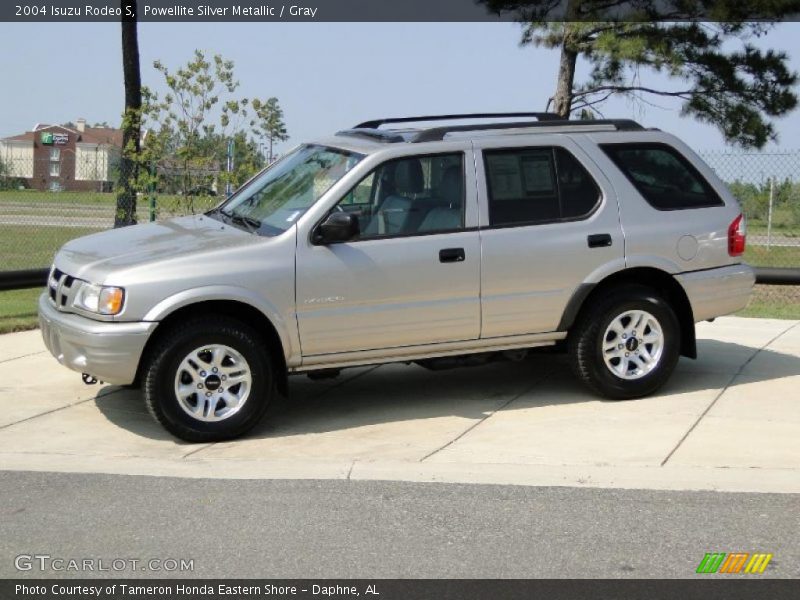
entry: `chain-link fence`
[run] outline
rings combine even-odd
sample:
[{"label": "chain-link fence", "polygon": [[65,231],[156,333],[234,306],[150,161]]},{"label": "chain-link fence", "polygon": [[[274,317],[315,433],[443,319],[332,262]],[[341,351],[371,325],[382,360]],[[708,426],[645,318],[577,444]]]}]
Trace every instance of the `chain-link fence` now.
[{"label": "chain-link fence", "polygon": [[[800,149],[783,151],[751,152],[710,151],[701,153],[702,158],[710,165],[738,199],[747,218],[747,248],[744,259],[753,266],[800,269]],[[800,286],[769,286],[757,285],[751,306],[766,305],[768,314],[779,316],[798,313],[797,306],[800,301]]]},{"label": "chain-link fence", "polygon": [[[55,152],[42,159],[3,160],[0,173],[0,272],[48,267],[56,251],[67,241],[85,235],[114,227],[115,217],[119,213],[116,185],[119,175],[119,162],[101,158],[91,162],[64,153]],[[184,189],[173,172],[155,172],[154,183],[136,194],[136,220],[140,223],[205,211],[222,201],[223,196],[217,192],[215,173],[211,172],[202,180],[193,177],[192,184]]]},{"label": "chain-link fence", "polygon": [[[113,227],[118,210],[115,184],[119,175],[119,161],[111,148],[97,147],[83,152],[80,147],[68,150],[53,146],[31,159],[7,145],[0,154],[0,272],[48,267],[57,249],[70,239]],[[726,183],[741,203],[748,218],[748,246],[745,259],[754,266],[800,268],[800,150],[775,152],[702,152],[702,156]],[[153,183],[144,191],[136,194],[136,216],[139,223],[204,211],[220,202],[225,192],[219,165],[211,163],[193,167],[189,174],[181,164],[165,164],[151,171]],[[757,286],[756,301],[775,304],[779,313],[781,306],[800,303],[800,286]]]}]

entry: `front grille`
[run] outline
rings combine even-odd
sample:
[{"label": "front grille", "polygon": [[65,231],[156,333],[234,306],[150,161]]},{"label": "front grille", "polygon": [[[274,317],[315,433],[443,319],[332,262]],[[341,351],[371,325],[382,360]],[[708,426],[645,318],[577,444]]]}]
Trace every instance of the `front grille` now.
[{"label": "front grille", "polygon": [[75,290],[79,286],[72,287],[75,281],[74,277],[67,275],[59,269],[53,269],[52,273],[48,281],[48,293],[51,303],[60,310],[68,310],[71,305],[72,295]]}]

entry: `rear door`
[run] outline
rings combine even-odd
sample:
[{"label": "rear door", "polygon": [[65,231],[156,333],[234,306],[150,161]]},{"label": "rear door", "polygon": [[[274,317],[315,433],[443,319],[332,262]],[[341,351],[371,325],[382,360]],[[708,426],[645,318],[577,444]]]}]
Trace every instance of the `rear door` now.
[{"label": "rear door", "polygon": [[586,153],[568,136],[536,135],[510,141],[508,138],[476,141],[478,188],[480,197],[482,262],[481,277],[482,299],[482,338],[531,333],[557,331],[568,302],[584,282],[598,281],[603,275],[624,267],[624,243],[619,221],[617,200],[613,188]]}]

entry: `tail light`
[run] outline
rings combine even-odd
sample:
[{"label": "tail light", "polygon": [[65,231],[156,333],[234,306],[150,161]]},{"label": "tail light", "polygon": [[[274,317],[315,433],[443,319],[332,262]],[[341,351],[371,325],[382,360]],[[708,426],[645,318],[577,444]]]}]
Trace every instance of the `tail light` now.
[{"label": "tail light", "polygon": [[746,242],[746,221],[743,214],[739,214],[732,222],[729,226],[728,231],[728,252],[730,256],[740,256],[744,253]]}]

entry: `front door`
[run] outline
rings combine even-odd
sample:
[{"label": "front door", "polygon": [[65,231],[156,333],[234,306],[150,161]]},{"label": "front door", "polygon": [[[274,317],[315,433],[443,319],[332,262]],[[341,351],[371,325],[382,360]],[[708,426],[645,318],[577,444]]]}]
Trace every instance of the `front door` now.
[{"label": "front door", "polygon": [[358,215],[361,233],[350,241],[323,245],[314,244],[308,235],[298,239],[297,266],[297,316],[303,356],[308,356],[478,339],[480,332],[480,245],[477,227],[477,201],[471,148],[466,144],[457,150],[441,154],[405,157],[384,162],[362,179],[333,209]]}]

